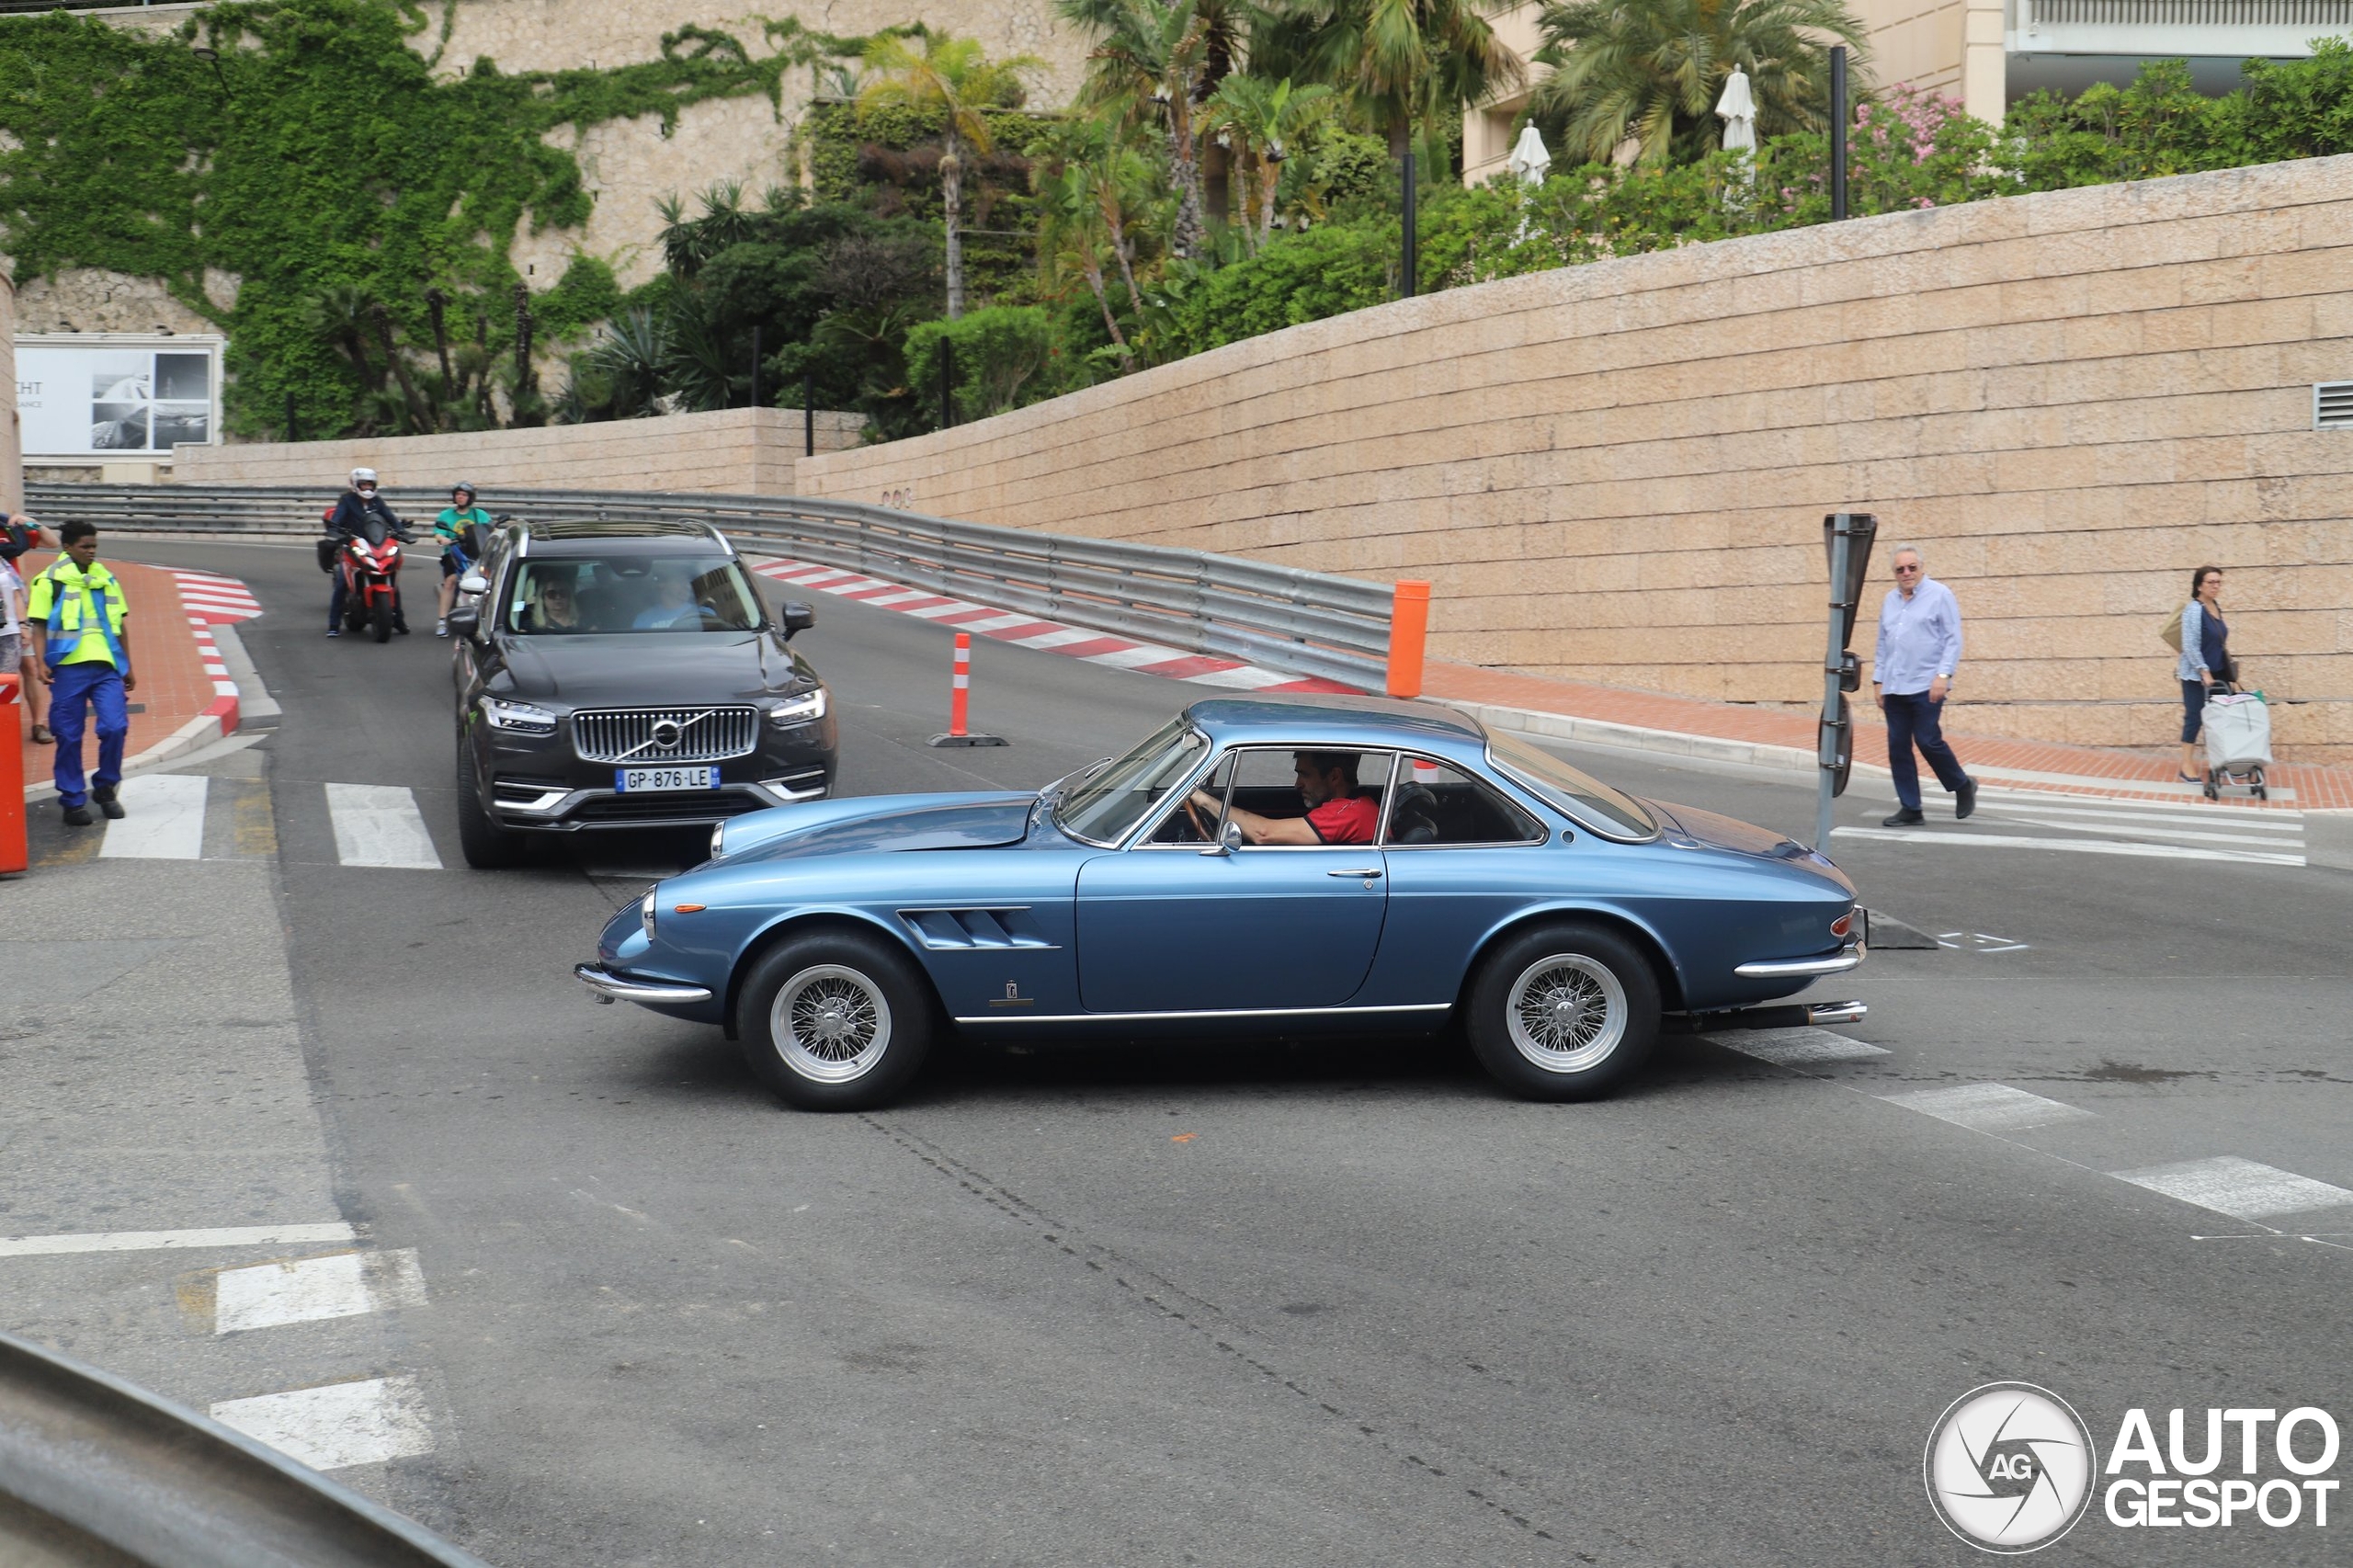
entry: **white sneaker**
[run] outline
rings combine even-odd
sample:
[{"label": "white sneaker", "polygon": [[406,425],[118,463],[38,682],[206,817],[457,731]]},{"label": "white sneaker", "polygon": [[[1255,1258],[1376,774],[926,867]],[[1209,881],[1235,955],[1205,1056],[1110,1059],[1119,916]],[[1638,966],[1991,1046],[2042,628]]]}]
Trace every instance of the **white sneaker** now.
[{"label": "white sneaker", "polygon": [[437,620],[436,637],[445,639],[449,635],[446,620]]}]

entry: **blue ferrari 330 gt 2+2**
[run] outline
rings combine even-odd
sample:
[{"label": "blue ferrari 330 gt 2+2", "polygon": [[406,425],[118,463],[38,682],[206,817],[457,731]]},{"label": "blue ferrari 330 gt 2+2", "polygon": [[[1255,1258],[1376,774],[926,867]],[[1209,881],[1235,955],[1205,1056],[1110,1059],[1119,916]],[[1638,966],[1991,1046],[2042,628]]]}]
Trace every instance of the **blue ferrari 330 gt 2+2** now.
[{"label": "blue ferrari 330 gt 2+2", "polygon": [[789,1103],[812,1109],[868,1108],[901,1091],[943,1029],[1016,1034],[1199,1028],[1461,1027],[1486,1070],[1515,1094],[1560,1100],[1604,1094],[1640,1064],[1668,1014],[1706,1015],[1780,998],[1862,961],[1854,886],[1831,862],[1776,834],[1711,813],[1628,797],[1534,744],[1443,708],[1367,698],[1256,696],[1197,701],[1132,749],[1036,791],[828,799],[732,817],[714,834],[711,858],[619,912],[577,975],[601,995],[728,1028],[760,1077]]}]

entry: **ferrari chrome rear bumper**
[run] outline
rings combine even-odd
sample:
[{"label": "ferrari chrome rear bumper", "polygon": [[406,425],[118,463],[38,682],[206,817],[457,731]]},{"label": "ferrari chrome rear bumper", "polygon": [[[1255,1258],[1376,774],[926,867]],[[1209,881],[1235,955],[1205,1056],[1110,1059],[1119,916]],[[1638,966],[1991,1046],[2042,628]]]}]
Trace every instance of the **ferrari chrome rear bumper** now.
[{"label": "ferrari chrome rear bumper", "polygon": [[1805,959],[1754,961],[1737,966],[1733,973],[1743,978],[1765,979],[1809,978],[1847,972],[1859,966],[1867,955],[1865,945],[1859,939],[1834,956]]}]

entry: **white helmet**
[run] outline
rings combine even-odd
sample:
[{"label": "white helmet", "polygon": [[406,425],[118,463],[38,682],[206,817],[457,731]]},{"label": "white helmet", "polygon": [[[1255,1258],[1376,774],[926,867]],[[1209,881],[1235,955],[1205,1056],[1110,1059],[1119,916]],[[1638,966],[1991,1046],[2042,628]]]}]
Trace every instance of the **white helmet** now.
[{"label": "white helmet", "polygon": [[362,483],[375,484],[379,483],[377,473],[372,468],[358,467],[351,471],[350,482],[355,489]]}]

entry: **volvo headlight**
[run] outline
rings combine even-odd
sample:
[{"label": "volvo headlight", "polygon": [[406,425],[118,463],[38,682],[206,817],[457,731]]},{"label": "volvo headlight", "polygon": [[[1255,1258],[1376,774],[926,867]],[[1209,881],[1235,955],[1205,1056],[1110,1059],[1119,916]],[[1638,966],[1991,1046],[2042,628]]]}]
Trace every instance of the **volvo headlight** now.
[{"label": "volvo headlight", "polygon": [[648,888],[640,903],[640,915],[642,930],[650,940],[654,936],[656,918],[656,896],[659,883]]},{"label": "volvo headlight", "polygon": [[769,722],[779,729],[821,720],[827,712],[827,692],[821,687],[812,691],[782,701],[769,710]]},{"label": "volvo headlight", "polygon": [[483,696],[480,700],[481,712],[492,728],[507,733],[535,735],[551,735],[556,732],[557,715],[532,704]]}]

